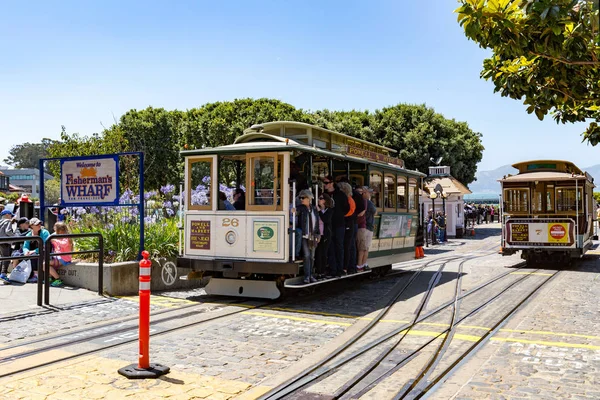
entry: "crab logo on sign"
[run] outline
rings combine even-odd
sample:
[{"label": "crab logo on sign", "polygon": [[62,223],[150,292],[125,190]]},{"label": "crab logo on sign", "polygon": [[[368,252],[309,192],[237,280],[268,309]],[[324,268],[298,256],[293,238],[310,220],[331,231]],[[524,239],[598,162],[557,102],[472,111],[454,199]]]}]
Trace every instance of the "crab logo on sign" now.
[{"label": "crab logo on sign", "polygon": [[163,281],[163,282],[166,286],[170,286],[174,284],[177,276],[177,268],[174,262],[169,261],[162,265],[161,277]]},{"label": "crab logo on sign", "polygon": [[556,224],[551,226],[550,230],[550,234],[552,238],[556,240],[560,240],[564,238],[566,234],[566,232],[565,228],[561,225]]}]

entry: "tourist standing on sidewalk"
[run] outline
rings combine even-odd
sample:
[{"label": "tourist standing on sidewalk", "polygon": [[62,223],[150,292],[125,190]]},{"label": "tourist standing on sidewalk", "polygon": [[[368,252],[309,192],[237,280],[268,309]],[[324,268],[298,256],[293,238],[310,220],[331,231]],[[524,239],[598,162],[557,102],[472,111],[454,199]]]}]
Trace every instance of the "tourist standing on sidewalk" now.
[{"label": "tourist standing on sidewalk", "polygon": [[[15,230],[13,227],[13,223],[17,221],[15,221],[14,215],[11,211],[4,209],[0,214],[0,237],[4,238],[9,237],[15,236]],[[0,279],[6,282],[9,282],[7,274],[8,274],[8,267],[11,261],[7,260],[2,260],[1,266]],[[11,243],[1,243],[0,248],[1,252],[0,253],[2,257],[9,257],[11,254]]]}]

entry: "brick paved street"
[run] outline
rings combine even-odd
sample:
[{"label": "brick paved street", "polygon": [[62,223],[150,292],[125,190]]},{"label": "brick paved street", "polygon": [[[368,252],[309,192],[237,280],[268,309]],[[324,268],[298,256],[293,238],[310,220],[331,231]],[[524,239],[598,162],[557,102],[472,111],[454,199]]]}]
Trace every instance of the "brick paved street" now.
[{"label": "brick paved street", "polygon": [[[93,355],[1,379],[0,399],[38,398],[43,399],[132,398],[207,399],[255,398],[316,361],[352,334],[358,323],[366,323],[365,317],[381,308],[388,293],[406,278],[406,274],[382,280],[349,282],[312,294],[301,293],[287,300],[257,309],[240,309],[242,314],[151,338],[151,360],[171,367],[171,373],[155,381],[130,381],[115,373],[119,368],[137,361],[137,342]],[[595,299],[599,297],[597,255],[590,255],[572,270],[563,272],[520,312],[434,394],[435,399],[462,398],[600,398],[596,385],[600,382],[598,371],[600,360],[600,323]],[[136,316],[138,308],[137,297],[101,298],[76,305],[63,305],[57,310],[42,310],[3,316],[0,340],[6,345],[20,342],[22,338],[39,337],[83,328],[112,320]],[[427,257],[421,261],[404,264],[404,268],[453,256],[488,255],[464,263],[462,290],[467,291],[507,270],[506,266],[520,264],[519,256],[505,257],[490,251],[497,248],[499,229],[497,224],[479,228],[477,236],[426,249]],[[201,288],[187,291],[165,292],[153,296],[152,311],[157,312],[200,304],[200,312],[211,314],[226,307],[205,295]],[[413,290],[372,335],[389,331],[410,319],[421,298],[422,288]],[[428,310],[450,299],[453,292],[458,262],[448,264],[437,289],[427,305]],[[462,327],[454,342],[469,345],[484,332]],[[408,337],[408,343],[420,343],[438,329],[434,323],[419,328],[420,335]],[[480,323],[491,325],[494,313],[482,313]],[[485,297],[483,293],[464,304],[470,307]],[[232,303],[235,299],[220,298],[222,303]],[[521,276],[516,272],[510,279],[515,280]]]}]

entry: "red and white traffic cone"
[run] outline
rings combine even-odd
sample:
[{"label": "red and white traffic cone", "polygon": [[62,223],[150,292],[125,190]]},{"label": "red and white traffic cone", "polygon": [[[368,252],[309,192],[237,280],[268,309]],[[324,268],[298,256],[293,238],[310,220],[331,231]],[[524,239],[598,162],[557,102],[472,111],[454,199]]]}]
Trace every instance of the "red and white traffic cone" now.
[{"label": "red and white traffic cone", "polygon": [[137,379],[156,378],[169,372],[170,368],[160,364],[151,364],[149,361],[149,336],[150,314],[151,276],[151,263],[148,251],[142,251],[142,255],[143,259],[139,262],[140,269],[139,276],[139,296],[140,300],[139,321],[139,355],[138,364],[132,364],[126,367],[119,369],[118,373],[130,379]]}]

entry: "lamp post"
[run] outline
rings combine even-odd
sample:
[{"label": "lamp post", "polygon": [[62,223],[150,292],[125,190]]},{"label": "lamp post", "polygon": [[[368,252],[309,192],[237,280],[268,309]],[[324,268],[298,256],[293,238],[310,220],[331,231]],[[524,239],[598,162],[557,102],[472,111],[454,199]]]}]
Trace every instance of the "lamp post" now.
[{"label": "lamp post", "polygon": [[445,205],[445,201],[448,196],[449,196],[447,192],[443,191],[442,192],[438,194],[440,195],[442,199],[443,215],[444,224],[443,231],[443,241],[446,241],[447,223],[447,218]]},{"label": "lamp post", "polygon": [[431,220],[432,218],[431,225],[431,241],[432,245],[436,244],[435,235],[434,225],[435,211],[435,200],[438,196],[439,195],[435,192],[430,193],[430,197],[432,201],[432,211]]}]

